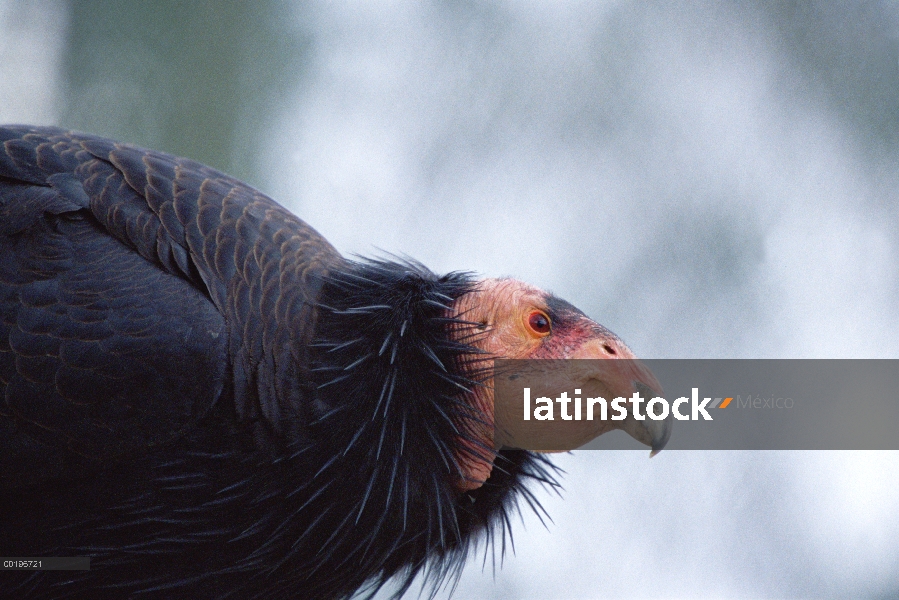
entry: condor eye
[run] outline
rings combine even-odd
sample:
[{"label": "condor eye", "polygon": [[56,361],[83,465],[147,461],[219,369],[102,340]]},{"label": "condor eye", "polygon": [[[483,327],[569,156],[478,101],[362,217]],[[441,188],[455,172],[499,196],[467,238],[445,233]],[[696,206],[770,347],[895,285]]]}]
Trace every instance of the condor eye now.
[{"label": "condor eye", "polygon": [[528,318],[528,326],[535,332],[541,334],[547,334],[551,332],[551,323],[549,317],[544,313],[540,311],[533,311]]}]

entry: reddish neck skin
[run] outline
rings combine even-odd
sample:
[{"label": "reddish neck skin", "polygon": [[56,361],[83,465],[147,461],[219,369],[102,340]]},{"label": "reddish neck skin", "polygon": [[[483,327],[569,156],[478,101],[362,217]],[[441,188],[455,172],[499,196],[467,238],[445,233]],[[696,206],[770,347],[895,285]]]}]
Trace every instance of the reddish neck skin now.
[{"label": "reddish neck skin", "polygon": [[[540,333],[529,326],[529,318],[536,310],[548,316],[552,313],[548,304],[549,294],[519,281],[510,279],[487,279],[480,282],[476,291],[458,299],[453,306],[453,313],[460,319],[481,324],[484,334],[468,342],[494,357],[518,359],[553,359],[576,358],[594,359],[635,358],[632,352],[613,334],[574,309],[565,312],[565,316],[552,323],[550,333]],[[491,475],[493,460],[485,460],[488,448],[495,451],[493,422],[494,418],[493,378],[473,392],[471,400],[483,414],[485,423],[471,423],[471,432],[485,448],[463,439],[460,443],[482,457],[473,456],[468,452],[460,452],[457,458],[464,476],[454,483],[459,493],[479,488]]]}]

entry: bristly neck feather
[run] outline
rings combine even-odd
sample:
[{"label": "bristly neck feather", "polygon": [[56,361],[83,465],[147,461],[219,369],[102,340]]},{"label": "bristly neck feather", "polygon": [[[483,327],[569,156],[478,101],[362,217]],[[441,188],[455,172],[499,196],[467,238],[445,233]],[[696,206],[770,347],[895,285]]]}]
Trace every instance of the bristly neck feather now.
[{"label": "bristly neck feather", "polygon": [[[330,567],[336,553],[342,562],[381,574],[369,583],[375,591],[396,573],[404,572],[400,593],[406,589],[420,570],[435,585],[459,573],[467,555],[482,533],[490,543],[496,533],[504,549],[510,511],[519,493],[538,513],[543,509],[522,482],[529,477],[555,487],[549,462],[524,451],[495,452],[476,436],[477,425],[492,421],[473,402],[475,388],[490,382],[493,361],[465,341],[476,339],[472,324],[452,314],[455,300],[476,290],[476,283],[468,273],[453,273],[440,277],[413,262],[364,261],[347,263],[344,268],[330,272],[321,289],[311,364],[316,393],[311,437],[325,465],[315,478],[323,485],[341,490],[341,507],[332,507],[341,517],[330,539],[331,548],[323,549],[321,567]],[[464,464],[470,460],[493,461],[493,474],[482,486],[462,492],[457,482],[465,478]]]}]

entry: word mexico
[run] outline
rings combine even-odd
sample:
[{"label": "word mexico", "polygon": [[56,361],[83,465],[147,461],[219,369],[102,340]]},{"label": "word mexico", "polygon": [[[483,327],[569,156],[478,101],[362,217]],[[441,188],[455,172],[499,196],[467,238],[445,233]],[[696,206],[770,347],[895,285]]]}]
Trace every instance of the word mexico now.
[{"label": "word mexico", "polygon": [[[638,390],[630,398],[616,397],[609,402],[603,397],[581,399],[581,389],[574,389],[574,397],[569,397],[567,391],[562,392],[555,400],[559,407],[559,415],[562,420],[594,420],[598,405],[599,420],[624,421],[628,415],[627,405],[631,404],[633,419],[640,420],[650,419],[660,421],[667,419],[670,413],[677,420],[713,420],[706,408],[713,398],[705,397],[700,402],[698,388],[692,388],[692,398],[679,397],[670,405],[664,397],[643,398]],[[531,388],[525,387],[523,391],[523,419],[528,422],[533,414],[534,420],[554,421],[554,402],[548,397],[539,397],[535,399],[532,413]],[[684,404],[689,404],[690,414],[683,414],[680,409]],[[641,405],[646,401],[645,412],[641,412]],[[573,401],[573,414],[568,410]],[[586,407],[586,417],[581,409]]]}]

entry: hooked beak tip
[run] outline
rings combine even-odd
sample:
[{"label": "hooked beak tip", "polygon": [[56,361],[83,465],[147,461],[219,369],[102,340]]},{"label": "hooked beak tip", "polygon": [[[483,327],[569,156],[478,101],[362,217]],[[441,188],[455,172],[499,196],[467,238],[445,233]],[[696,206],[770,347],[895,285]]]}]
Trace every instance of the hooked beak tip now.
[{"label": "hooked beak tip", "polygon": [[[673,421],[673,415],[669,414],[664,420],[658,421],[654,421],[647,419],[646,428],[651,437],[651,441],[649,445],[651,446],[650,457],[651,459],[665,448],[671,436]],[[634,389],[648,399],[654,396],[661,394],[661,390],[655,390],[645,383],[636,380],[632,382]]]},{"label": "hooked beak tip", "polygon": [[664,423],[663,429],[658,437],[654,436],[651,445],[650,458],[652,458],[663,450],[667,444],[671,431],[671,424],[667,418],[666,420],[661,423]]}]

